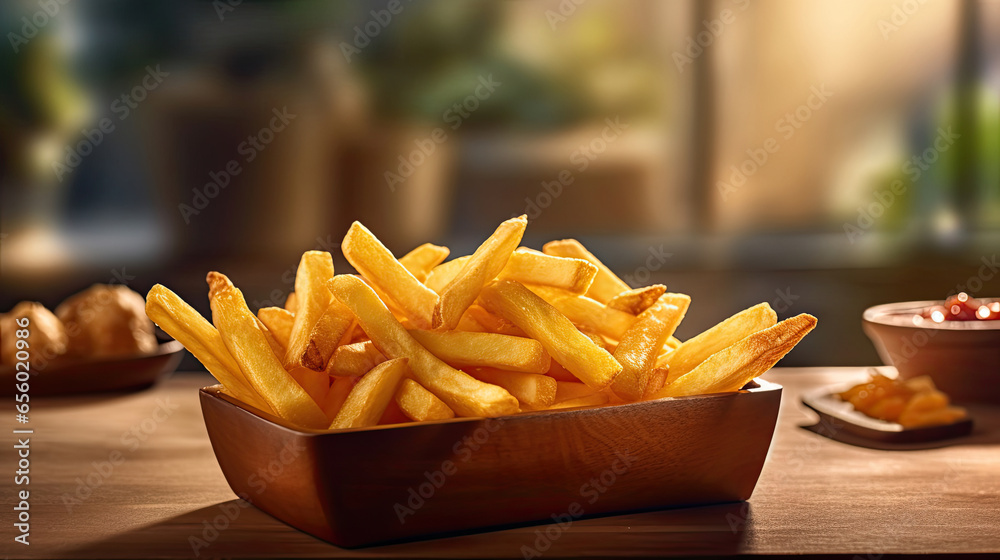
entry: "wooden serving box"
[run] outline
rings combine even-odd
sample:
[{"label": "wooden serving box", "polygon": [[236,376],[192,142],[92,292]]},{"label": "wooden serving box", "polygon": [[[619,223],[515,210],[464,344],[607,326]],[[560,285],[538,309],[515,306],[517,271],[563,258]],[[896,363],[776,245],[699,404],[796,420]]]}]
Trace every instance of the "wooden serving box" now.
[{"label": "wooden serving box", "polygon": [[233,492],[269,514],[305,532],[346,548],[479,529],[630,511],[711,504],[746,500],[751,496],[767,455],[779,410],[781,386],[758,380],[760,387],[733,393],[666,399],[600,408],[524,413],[496,419],[458,418],[445,421],[326,432],[300,429],[222,394],[219,385],[200,389],[204,421],[220,466]]}]

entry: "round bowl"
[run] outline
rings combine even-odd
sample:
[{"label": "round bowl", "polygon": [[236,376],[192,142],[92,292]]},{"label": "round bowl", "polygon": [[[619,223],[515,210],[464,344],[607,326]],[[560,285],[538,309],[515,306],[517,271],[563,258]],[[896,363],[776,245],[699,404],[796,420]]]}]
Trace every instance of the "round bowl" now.
[{"label": "round bowl", "polygon": [[[868,308],[863,314],[863,330],[872,341],[884,363],[896,367],[903,379],[926,375],[930,376],[936,385],[956,402],[985,402],[1000,403],[1000,321],[948,321],[941,323],[919,318],[920,311],[934,305],[940,305],[941,301],[915,301],[884,304]],[[997,298],[978,298],[986,303],[993,302]]]}]

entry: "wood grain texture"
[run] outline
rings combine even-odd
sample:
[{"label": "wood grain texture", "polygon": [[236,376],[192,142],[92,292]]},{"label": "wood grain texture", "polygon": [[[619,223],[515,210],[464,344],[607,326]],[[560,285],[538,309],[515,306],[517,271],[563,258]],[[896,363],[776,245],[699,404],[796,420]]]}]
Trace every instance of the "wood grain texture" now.
[{"label": "wood grain texture", "polygon": [[[1000,408],[979,405],[968,407],[977,424],[972,435],[931,447],[888,451],[849,446],[800,427],[815,422],[815,416],[798,404],[800,393],[830,383],[861,382],[867,375],[863,368],[775,369],[765,377],[784,386],[782,409],[772,449],[752,499],[746,503],[641,513],[576,521],[564,530],[538,525],[403,544],[353,550],[342,549],[306,535],[234,498],[214,457],[199,409],[197,388],[213,383],[207,375],[182,374],[151,390],[127,395],[36,400],[32,412],[32,547],[13,544],[9,526],[0,547],[0,554],[12,557],[202,557],[396,557],[523,558],[522,546],[534,547],[546,530],[556,537],[542,556],[549,558],[585,556],[613,558],[684,555],[785,554],[840,555],[996,553],[1000,548]],[[63,494],[74,496],[88,477],[99,482],[81,503],[64,504]],[[115,450],[123,458],[106,477],[92,464],[106,462]],[[1,463],[5,473],[14,471],[14,454],[4,452]],[[194,549],[199,543],[193,539],[203,539],[208,548]],[[226,529],[205,531],[214,522]],[[7,431],[5,446],[12,445],[12,435]],[[818,425],[815,430],[837,429]]]}]

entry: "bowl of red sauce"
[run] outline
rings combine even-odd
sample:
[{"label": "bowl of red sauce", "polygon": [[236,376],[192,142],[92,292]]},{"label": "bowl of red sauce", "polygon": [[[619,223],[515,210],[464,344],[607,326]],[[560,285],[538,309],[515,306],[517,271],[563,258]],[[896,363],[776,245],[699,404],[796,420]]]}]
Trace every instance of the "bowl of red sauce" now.
[{"label": "bowl of red sauce", "polygon": [[863,315],[863,329],[874,345],[884,363],[896,367],[903,380],[928,374],[939,388],[958,402],[989,402],[1000,403],[1000,298],[974,298],[964,292],[942,301],[918,301],[884,304],[868,308]]}]

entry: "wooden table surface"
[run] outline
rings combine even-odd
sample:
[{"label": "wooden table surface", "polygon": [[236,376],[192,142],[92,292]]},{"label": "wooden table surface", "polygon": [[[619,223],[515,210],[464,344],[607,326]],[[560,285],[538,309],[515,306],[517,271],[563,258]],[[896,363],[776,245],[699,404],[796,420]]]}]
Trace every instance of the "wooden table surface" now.
[{"label": "wooden table surface", "polygon": [[[866,372],[857,368],[775,369],[765,377],[786,387],[772,449],[752,499],[747,503],[622,515],[575,521],[542,555],[548,557],[612,557],[686,555],[780,554],[842,555],[876,559],[888,554],[931,553],[1000,553],[1000,407],[971,407],[977,427],[971,436],[920,449],[878,450],[837,442],[802,427],[815,424],[816,417],[798,403],[800,393],[827,384],[861,380]],[[154,389],[126,395],[33,400],[31,423],[31,546],[13,543],[11,504],[14,500],[11,478],[4,477],[3,555],[10,557],[393,557],[522,558],[522,545],[533,546],[541,525],[357,550],[340,549],[296,530],[235,499],[216,462],[201,417],[196,388],[211,383],[206,374],[178,374]],[[14,453],[3,453],[4,473],[16,471]]]}]

